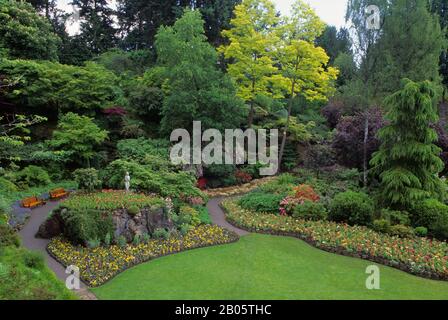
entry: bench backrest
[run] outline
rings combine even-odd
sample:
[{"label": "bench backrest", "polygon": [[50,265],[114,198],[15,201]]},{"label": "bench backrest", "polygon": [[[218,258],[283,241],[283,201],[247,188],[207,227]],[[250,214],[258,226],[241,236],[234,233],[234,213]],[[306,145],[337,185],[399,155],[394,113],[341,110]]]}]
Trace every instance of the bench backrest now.
[{"label": "bench backrest", "polygon": [[67,192],[64,190],[66,189],[60,188],[56,189],[52,190],[51,189],[50,194],[59,194]]},{"label": "bench backrest", "polygon": [[34,203],[40,201],[36,198],[38,197],[33,196],[35,197],[30,197],[23,199],[22,203],[23,202],[25,204],[29,204]]}]

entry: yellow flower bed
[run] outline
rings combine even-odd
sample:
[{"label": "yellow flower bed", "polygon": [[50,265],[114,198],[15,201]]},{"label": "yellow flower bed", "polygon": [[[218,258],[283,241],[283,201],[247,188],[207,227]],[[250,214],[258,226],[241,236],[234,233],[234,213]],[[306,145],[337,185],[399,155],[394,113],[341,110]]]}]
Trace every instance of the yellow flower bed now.
[{"label": "yellow flower bed", "polygon": [[73,265],[79,267],[82,280],[90,286],[95,287],[103,284],[119,273],[131,267],[154,258],[191,249],[216,245],[230,243],[238,240],[238,236],[234,233],[220,227],[212,225],[202,225],[190,230],[185,236],[177,238],[171,238],[167,240],[151,240],[147,243],[136,245],[130,244],[123,248],[115,245],[108,247],[101,247],[93,249],[76,246],[61,238],[55,238],[51,240],[47,248],[50,254],[56,259],[66,266]]},{"label": "yellow flower bed", "polygon": [[206,190],[204,192],[207,196],[212,197],[224,197],[247,193],[255,189],[264,184],[274,180],[277,177],[268,177],[260,179],[254,180],[248,183],[236,186]]}]

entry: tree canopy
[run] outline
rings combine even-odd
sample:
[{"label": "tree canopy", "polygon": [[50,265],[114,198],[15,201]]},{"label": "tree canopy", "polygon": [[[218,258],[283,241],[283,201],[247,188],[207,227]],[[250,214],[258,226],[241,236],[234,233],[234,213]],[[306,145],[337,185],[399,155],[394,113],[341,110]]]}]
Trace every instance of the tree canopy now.
[{"label": "tree canopy", "polygon": [[221,129],[238,127],[244,112],[240,100],[235,97],[235,90],[229,78],[218,69],[217,62],[217,54],[215,50],[207,41],[204,30],[204,22],[199,11],[186,10],[183,16],[177,20],[173,27],[165,26],[161,27],[156,37],[156,45],[159,65],[165,68],[167,80],[166,87],[168,92],[163,103],[161,127],[162,132],[169,132],[177,128],[191,128],[193,120],[202,121],[203,127]]},{"label": "tree canopy", "polygon": [[52,27],[46,18],[39,15],[31,5],[25,2],[12,1],[8,0],[0,0],[0,51],[3,51],[8,56],[12,58],[21,59],[58,60],[58,47],[60,44],[60,40],[57,35],[53,32]]}]

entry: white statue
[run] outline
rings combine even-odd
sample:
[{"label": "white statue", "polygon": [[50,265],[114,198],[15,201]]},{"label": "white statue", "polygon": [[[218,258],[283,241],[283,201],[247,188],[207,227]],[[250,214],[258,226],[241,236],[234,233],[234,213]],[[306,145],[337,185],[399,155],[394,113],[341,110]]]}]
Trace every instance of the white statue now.
[{"label": "white statue", "polygon": [[125,179],[124,178],[125,184],[125,188],[126,192],[129,192],[130,188],[130,183],[131,179],[129,173],[130,172],[126,172]]}]

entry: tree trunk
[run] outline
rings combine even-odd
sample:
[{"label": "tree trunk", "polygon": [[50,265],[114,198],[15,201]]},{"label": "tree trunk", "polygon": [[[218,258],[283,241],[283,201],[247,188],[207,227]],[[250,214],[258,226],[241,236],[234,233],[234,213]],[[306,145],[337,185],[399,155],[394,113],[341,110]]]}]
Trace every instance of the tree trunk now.
[{"label": "tree trunk", "polygon": [[293,81],[291,93],[292,92],[290,99],[288,103],[288,113],[287,120],[283,133],[282,141],[279,154],[278,171],[277,173],[280,173],[281,169],[282,160],[283,160],[285,145],[286,147],[287,134],[289,127],[292,110],[293,101],[295,97],[294,93],[295,91],[295,81],[294,83]]},{"label": "tree trunk", "polygon": [[363,184],[365,189],[367,186],[367,173],[368,169],[367,156],[367,148],[369,129],[369,121],[368,114],[366,111],[365,116],[365,122],[364,133],[363,152]]},{"label": "tree trunk", "polygon": [[254,103],[252,99],[250,102],[250,109],[248,121],[248,128],[252,128],[254,117]]},{"label": "tree trunk", "polygon": [[252,97],[250,103],[250,109],[248,121],[248,127],[249,129],[252,128],[253,123],[254,119],[254,108],[255,90],[255,80],[252,80]]}]

